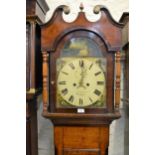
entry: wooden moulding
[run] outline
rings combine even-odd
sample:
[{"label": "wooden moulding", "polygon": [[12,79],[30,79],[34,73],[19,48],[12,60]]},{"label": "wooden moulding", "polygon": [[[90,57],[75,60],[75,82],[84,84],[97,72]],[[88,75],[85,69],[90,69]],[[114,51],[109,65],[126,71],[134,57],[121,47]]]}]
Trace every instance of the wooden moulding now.
[{"label": "wooden moulding", "polygon": [[116,73],[115,86],[115,110],[118,111],[119,111],[120,99],[120,80],[121,66],[120,62],[121,56],[119,50],[117,53],[116,51],[115,60],[116,66],[115,71],[116,69],[115,75]]},{"label": "wooden moulding", "polygon": [[119,112],[115,113],[101,114],[83,114],[69,113],[71,114],[67,113],[50,113],[46,111],[47,112],[43,112],[43,116],[50,119],[54,125],[58,125],[59,126],[63,125],[68,126],[68,125],[77,126],[97,126],[95,125],[100,126],[104,126],[109,124],[115,119],[116,119],[120,118],[120,114]]},{"label": "wooden moulding", "polygon": [[26,15],[26,20],[30,22],[34,22],[40,25],[40,24],[44,24],[43,23],[39,17],[35,15],[28,15],[27,17]]},{"label": "wooden moulding", "polygon": [[43,112],[46,112],[48,108],[48,58],[49,56],[47,52],[42,52],[43,58]]}]

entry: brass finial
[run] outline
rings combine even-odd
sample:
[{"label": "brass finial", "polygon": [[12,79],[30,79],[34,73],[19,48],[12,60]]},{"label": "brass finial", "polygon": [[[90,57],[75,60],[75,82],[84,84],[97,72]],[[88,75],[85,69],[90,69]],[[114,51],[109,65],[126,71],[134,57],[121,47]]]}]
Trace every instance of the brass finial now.
[{"label": "brass finial", "polygon": [[84,7],[83,3],[80,3],[80,7],[79,7],[82,12],[84,8]]},{"label": "brass finial", "polygon": [[70,12],[70,10],[68,6],[64,6],[64,8],[63,9],[65,14],[69,14]]},{"label": "brass finial", "polygon": [[94,7],[94,13],[97,14],[100,12],[100,6],[98,5]]}]

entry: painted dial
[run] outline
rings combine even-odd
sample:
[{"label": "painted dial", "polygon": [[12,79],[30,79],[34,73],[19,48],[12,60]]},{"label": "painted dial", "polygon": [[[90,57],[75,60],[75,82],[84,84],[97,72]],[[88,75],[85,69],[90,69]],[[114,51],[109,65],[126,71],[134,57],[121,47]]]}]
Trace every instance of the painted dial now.
[{"label": "painted dial", "polygon": [[105,76],[102,69],[101,68],[96,62],[85,58],[76,58],[76,59],[68,61],[61,69],[59,72],[57,82],[57,90],[63,99],[64,100],[68,103],[73,106],[80,107],[84,107],[89,106],[93,104],[99,100],[103,94],[105,90]]}]

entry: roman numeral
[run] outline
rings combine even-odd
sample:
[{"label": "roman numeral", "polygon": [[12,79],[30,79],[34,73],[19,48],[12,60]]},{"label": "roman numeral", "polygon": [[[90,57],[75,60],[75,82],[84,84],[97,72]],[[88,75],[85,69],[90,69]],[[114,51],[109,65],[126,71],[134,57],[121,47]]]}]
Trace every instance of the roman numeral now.
[{"label": "roman numeral", "polygon": [[57,84],[61,85],[65,85],[66,83],[66,81],[61,81]]},{"label": "roman numeral", "polygon": [[94,94],[97,94],[95,95],[100,96],[101,92],[99,90],[95,89]]},{"label": "roman numeral", "polygon": [[101,63],[101,60],[97,60],[96,63],[99,64]]},{"label": "roman numeral", "polygon": [[104,81],[97,81],[97,85],[104,85]]},{"label": "roman numeral", "polygon": [[96,76],[102,73],[101,72],[101,71],[97,72],[96,71],[95,76]]},{"label": "roman numeral", "polygon": [[81,99],[79,99],[79,105],[83,105],[83,100]]},{"label": "roman numeral", "polygon": [[70,102],[73,102],[74,100],[74,96],[72,94],[69,99]]},{"label": "roman numeral", "polygon": [[68,89],[66,88],[61,91],[63,95],[66,95],[68,93]]},{"label": "roman numeral", "polygon": [[72,62],[71,64],[70,62],[69,66],[73,69],[75,69],[75,67]]},{"label": "roman numeral", "polygon": [[90,102],[93,103],[93,100],[89,97]]},{"label": "roman numeral", "polygon": [[63,71],[62,72],[63,74],[68,75],[68,73]]},{"label": "roman numeral", "polygon": [[89,66],[89,71],[92,67],[93,65],[93,63]]},{"label": "roman numeral", "polygon": [[79,66],[82,67],[84,67],[84,63],[83,60],[80,60],[79,62]]}]

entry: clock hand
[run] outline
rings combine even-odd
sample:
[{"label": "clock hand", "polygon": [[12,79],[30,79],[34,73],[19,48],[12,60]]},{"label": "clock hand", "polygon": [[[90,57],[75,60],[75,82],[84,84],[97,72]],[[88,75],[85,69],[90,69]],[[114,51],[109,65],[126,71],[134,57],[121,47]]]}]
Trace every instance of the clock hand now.
[{"label": "clock hand", "polygon": [[81,78],[79,83],[79,87],[87,88],[84,86],[84,78],[86,74],[86,70],[83,68],[81,68]]}]

